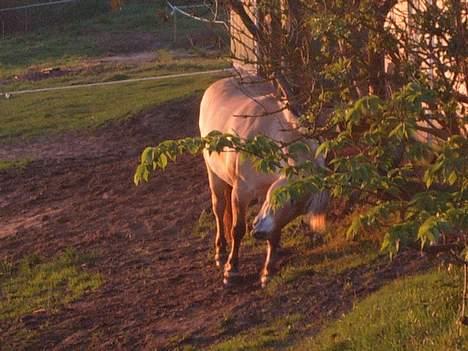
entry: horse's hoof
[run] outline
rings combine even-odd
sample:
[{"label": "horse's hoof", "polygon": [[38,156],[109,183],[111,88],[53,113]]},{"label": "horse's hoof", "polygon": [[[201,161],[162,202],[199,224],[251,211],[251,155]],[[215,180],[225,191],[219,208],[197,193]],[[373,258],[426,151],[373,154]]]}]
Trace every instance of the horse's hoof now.
[{"label": "horse's hoof", "polygon": [[216,267],[221,268],[223,267],[226,261],[226,255],[218,254],[216,254],[215,257],[215,261]]},{"label": "horse's hoof", "polygon": [[264,275],[262,277],[261,275],[260,281],[261,283],[261,287],[264,288],[266,287],[270,279],[269,276]]},{"label": "horse's hoof", "polygon": [[240,282],[241,276],[239,272],[227,271],[224,272],[223,283],[225,287],[228,287],[234,285]]}]

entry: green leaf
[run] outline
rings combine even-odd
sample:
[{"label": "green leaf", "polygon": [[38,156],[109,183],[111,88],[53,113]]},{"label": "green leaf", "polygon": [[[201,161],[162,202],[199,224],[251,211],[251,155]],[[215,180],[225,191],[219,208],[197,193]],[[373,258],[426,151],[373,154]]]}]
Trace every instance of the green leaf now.
[{"label": "green leaf", "polygon": [[435,217],[433,216],[428,218],[427,218],[423,224],[419,227],[418,234],[418,238],[419,240],[420,238],[422,247],[423,247],[426,241],[429,241],[431,244],[437,242],[440,236],[439,220]]},{"label": "green leaf", "polygon": [[141,163],[144,164],[152,164],[154,157],[154,148],[152,147],[146,147],[142,153],[141,156]]},{"label": "green leaf", "polygon": [[316,158],[322,155],[326,158],[329,150],[329,143],[327,142],[323,142],[318,146],[316,150],[315,155]]},{"label": "green leaf", "polygon": [[301,141],[298,141],[288,146],[288,153],[294,156],[301,154],[306,154],[311,152],[310,146]]},{"label": "green leaf", "polygon": [[453,170],[450,174],[448,178],[448,181],[449,185],[454,185],[457,180],[458,179],[457,174],[455,170]]},{"label": "green leaf", "polygon": [[351,224],[348,228],[346,233],[346,237],[347,239],[351,239],[355,238],[362,226],[361,216],[360,215],[356,215],[353,219]]},{"label": "green leaf", "polygon": [[140,164],[141,165],[138,165],[134,175],[134,184],[138,186],[141,182],[142,178],[142,174],[144,166]]},{"label": "green leaf", "polygon": [[161,169],[163,170],[167,167],[168,161],[168,156],[167,158],[166,154],[162,153],[159,157],[159,161],[158,163]]}]

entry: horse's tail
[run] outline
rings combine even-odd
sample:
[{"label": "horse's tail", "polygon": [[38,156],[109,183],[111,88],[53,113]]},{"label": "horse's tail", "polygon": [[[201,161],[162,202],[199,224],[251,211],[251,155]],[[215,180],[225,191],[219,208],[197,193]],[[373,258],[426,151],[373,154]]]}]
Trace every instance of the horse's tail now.
[{"label": "horse's tail", "polygon": [[308,207],[308,214],[306,218],[311,230],[317,232],[321,233],[325,231],[326,227],[326,212],[328,207],[329,201],[329,196],[328,192],[321,192],[314,195],[311,200]]}]

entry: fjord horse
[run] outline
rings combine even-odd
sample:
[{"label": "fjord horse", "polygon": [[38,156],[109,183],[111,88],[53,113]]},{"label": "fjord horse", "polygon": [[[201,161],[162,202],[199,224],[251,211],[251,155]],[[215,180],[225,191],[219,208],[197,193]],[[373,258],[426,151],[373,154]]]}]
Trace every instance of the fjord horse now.
[{"label": "fjord horse", "polygon": [[[216,220],[215,259],[217,266],[222,266],[226,258],[226,241],[230,242],[231,248],[224,266],[224,284],[229,285],[239,274],[239,251],[241,241],[246,231],[246,214],[249,204],[256,199],[263,203],[260,211],[254,220],[252,234],[255,238],[266,240],[268,244],[266,260],[261,273],[262,287],[266,284],[273,269],[275,255],[280,239],[281,230],[286,224],[299,215],[306,213],[312,213],[314,225],[323,225],[324,212],[329,198],[325,193],[311,194],[303,198],[288,202],[281,208],[273,210],[270,201],[273,190],[286,184],[288,180],[279,174],[258,173],[249,161],[241,157],[239,153],[229,150],[219,153],[204,151],[204,155],[212,198],[212,207]],[[206,90],[201,103],[199,124],[201,135],[205,136],[213,130],[235,134],[245,139],[263,135],[282,142],[289,142],[300,139],[297,118],[276,98],[273,84],[255,79],[250,83],[242,84],[235,78],[227,78],[216,82]],[[305,156],[312,160],[317,143],[311,142],[311,152]],[[324,159],[316,159],[317,166],[324,166]]]}]

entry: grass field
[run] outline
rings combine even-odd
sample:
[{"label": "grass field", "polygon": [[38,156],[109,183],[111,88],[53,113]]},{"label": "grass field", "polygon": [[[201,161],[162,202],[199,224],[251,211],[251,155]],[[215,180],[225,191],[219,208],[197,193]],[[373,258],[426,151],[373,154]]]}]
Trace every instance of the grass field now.
[{"label": "grass field", "polygon": [[156,1],[152,3],[130,4],[124,7],[122,11],[98,15],[84,21],[78,21],[36,30],[31,34],[11,36],[1,41],[0,60],[0,80],[17,75],[32,67],[52,67],[59,66],[64,68],[80,64],[85,60],[106,56],[110,54],[138,52],[154,47],[154,50],[165,48],[175,49],[183,45],[188,35],[202,31],[204,33],[216,33],[222,36],[222,30],[215,28],[211,29],[183,17],[178,18],[178,30],[180,41],[174,43],[172,39],[172,22],[165,20],[165,1]]},{"label": "grass field", "polygon": [[351,312],[336,321],[332,321],[315,336],[302,338],[295,326],[302,316],[289,316],[277,319],[243,332],[236,336],[213,346],[210,350],[223,351],[246,351],[283,349],[299,351],[374,351],[405,350],[462,351],[467,350],[468,336],[458,337],[456,322],[460,297],[459,284],[461,280],[461,274],[459,270],[448,274],[442,271],[432,271],[421,275],[397,280],[362,300],[356,302]]},{"label": "grass field", "polygon": [[[36,318],[42,314],[58,311],[64,306],[97,289],[103,284],[103,278],[101,274],[89,271],[89,267],[93,264],[93,256],[88,254],[80,254],[71,249],[53,258],[47,259],[33,255],[24,258],[16,264],[6,261],[0,261],[0,291],[2,295],[0,302],[0,322],[10,322],[18,319],[23,323],[27,322],[28,318]],[[10,341],[18,345],[27,345],[34,340],[39,330],[27,328],[22,328]],[[16,349],[7,343],[1,346],[8,350]]]},{"label": "grass field", "polygon": [[216,78],[211,76],[201,76],[158,81],[132,83],[123,85],[85,88],[70,90],[21,95],[8,99],[0,99],[0,109],[2,125],[0,129],[0,141],[10,141],[18,137],[28,137],[101,126],[108,121],[127,117],[170,100],[201,92]]},{"label": "grass field", "polygon": [[92,263],[92,255],[78,255],[74,250],[69,250],[62,254],[49,260],[35,256],[25,257],[16,265],[11,265],[7,262],[1,262],[0,281],[0,286],[3,296],[0,305],[0,319],[10,319],[17,318],[43,308],[50,310],[55,310],[64,304],[75,300],[85,293],[97,289],[102,283],[102,277],[98,274],[88,272],[82,268]]},{"label": "grass field", "polygon": [[[203,50],[181,49],[173,42],[167,28],[172,25],[163,21],[164,3],[163,2],[132,4],[124,7],[122,11],[98,15],[83,22],[77,22],[39,30],[32,34],[10,37],[2,41],[0,53],[0,80],[6,79],[0,87],[0,92],[12,92],[20,90],[114,81],[179,73],[197,72],[227,67],[228,63],[220,52],[203,55]],[[208,86],[217,77],[202,76],[193,78],[184,78],[152,82],[144,82],[113,86],[97,87],[23,95],[15,95],[10,99],[0,98],[0,141],[10,141],[14,139],[100,126],[109,120],[124,118],[167,101],[200,92]],[[150,48],[153,44],[159,46],[144,52],[150,57],[143,62],[122,60],[98,61],[110,54],[127,55],[138,54],[143,48],[138,48],[139,37],[150,38]],[[64,74],[55,77],[36,79],[20,78],[30,72],[37,72],[46,67],[59,67]],[[195,33],[205,28],[192,21],[181,18],[178,23],[178,30],[181,37],[190,32]],[[3,168],[8,168],[4,162]]]}]

